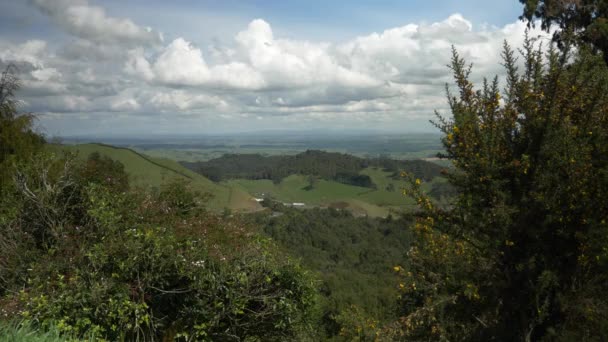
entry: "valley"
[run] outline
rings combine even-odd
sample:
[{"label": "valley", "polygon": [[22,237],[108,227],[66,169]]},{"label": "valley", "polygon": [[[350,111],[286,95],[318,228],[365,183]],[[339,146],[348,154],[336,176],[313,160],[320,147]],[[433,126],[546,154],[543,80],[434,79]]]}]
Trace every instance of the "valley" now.
[{"label": "valley", "polygon": [[[347,210],[356,216],[385,217],[390,213],[399,213],[414,207],[413,200],[403,195],[402,190],[405,184],[398,172],[415,170],[429,173],[421,176],[424,180],[423,186],[426,191],[441,189],[446,180],[439,175],[441,167],[432,162],[415,159],[396,160],[390,158],[390,153],[370,157],[371,151],[389,151],[397,138],[382,140],[368,136],[357,143],[353,155],[330,151],[335,147],[350,144],[354,138],[350,137],[337,138],[319,137],[316,143],[309,137],[301,137],[296,141],[287,141],[283,136],[275,138],[265,137],[262,145],[257,137],[242,138],[236,137],[215,138],[211,140],[142,141],[104,139],[104,143],[80,143],[78,138],[68,138],[63,145],[50,145],[46,147],[59,154],[65,152],[74,153],[82,160],[95,151],[122,163],[133,185],[157,189],[163,184],[175,179],[186,180],[194,190],[212,195],[206,206],[212,210],[220,212],[225,209],[235,212],[255,212],[263,209],[259,202],[266,198],[288,204],[297,203],[300,208],[334,208]],[[399,145],[407,145],[410,155],[436,155],[439,146],[437,136],[414,135],[401,137]],[[328,148],[327,152],[304,149],[305,143]],[[286,164],[293,165],[291,158],[300,158],[300,169],[286,168]],[[240,143],[225,149],[218,149],[218,142]],[[333,179],[340,170],[344,171],[339,176],[346,179]],[[213,171],[208,167],[201,172],[201,166],[212,165]],[[259,143],[257,148],[250,148],[254,141]],[[218,153],[224,153],[216,158],[207,159]],[[341,157],[345,165],[338,165]],[[356,184],[362,180],[370,184]],[[116,147],[106,143],[119,143]],[[308,159],[301,159],[308,153]]]}]

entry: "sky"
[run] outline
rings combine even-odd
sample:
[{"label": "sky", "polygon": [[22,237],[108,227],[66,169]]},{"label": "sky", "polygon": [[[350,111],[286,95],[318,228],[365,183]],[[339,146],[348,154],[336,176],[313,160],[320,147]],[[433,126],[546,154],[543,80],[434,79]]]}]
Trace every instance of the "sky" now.
[{"label": "sky", "polygon": [[[444,86],[452,81],[448,65],[452,46],[473,66],[473,81],[504,75],[499,57],[504,39],[517,48],[522,43],[526,24],[518,20],[522,5],[516,0],[479,1],[473,0],[282,1],[268,0],[239,1],[235,0],[0,0],[0,68],[10,64],[17,66],[22,88],[18,94],[22,111],[37,113],[40,130],[51,136],[92,135],[217,134],[275,130],[293,130],[427,132],[435,130],[429,122],[435,111],[449,116]],[[534,28],[529,35],[548,40],[548,35]]]}]

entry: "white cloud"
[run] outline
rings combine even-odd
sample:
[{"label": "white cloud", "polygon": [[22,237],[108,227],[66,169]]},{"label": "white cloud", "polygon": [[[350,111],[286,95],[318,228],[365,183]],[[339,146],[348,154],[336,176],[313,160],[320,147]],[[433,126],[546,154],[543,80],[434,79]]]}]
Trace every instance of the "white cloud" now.
[{"label": "white cloud", "polygon": [[137,100],[133,98],[116,98],[118,99],[113,99],[110,103],[110,108],[114,111],[128,112],[132,111],[136,111],[141,108],[141,107]]},{"label": "white cloud", "polygon": [[151,105],[158,110],[166,111],[185,110],[208,108],[214,108],[220,110],[226,109],[229,105],[223,100],[216,96],[210,96],[202,94],[192,94],[179,90],[175,90],[170,92],[160,92],[153,95],[150,100]]},{"label": "white cloud", "polygon": [[209,78],[209,70],[202,56],[202,52],[198,49],[193,47],[190,43],[181,38],[177,38],[163,51],[154,64],[153,68],[156,76],[162,81],[166,83],[185,85],[194,85],[202,83]]},{"label": "white cloud", "polygon": [[145,57],[142,49],[132,50],[129,54],[129,58],[125,66],[125,71],[130,74],[137,75],[147,81],[154,81],[161,84],[179,86],[198,86],[205,85],[241,89],[261,89],[264,85],[264,80],[250,66],[240,62],[233,62],[219,65],[209,68],[203,57],[201,50],[195,47],[189,42],[182,38],[177,38],[167,46],[152,64]]},{"label": "white cloud", "polygon": [[0,43],[0,61],[7,64],[9,63],[20,64],[25,63],[32,67],[41,68],[44,66],[43,61],[47,46],[46,42],[41,40],[29,40],[21,44],[15,45],[7,43]]},{"label": "white cloud", "polygon": [[282,39],[275,39],[273,32],[269,24],[263,20],[257,19],[250,23],[247,29],[239,33],[235,39],[241,52],[247,56],[247,62],[251,64],[254,69],[262,73],[269,85],[290,87],[307,86],[323,84],[334,84],[338,86],[363,87],[378,85],[379,82],[369,75],[350,70],[338,64],[334,57],[329,52],[330,44],[288,40]]},{"label": "white cloud", "polygon": [[50,80],[57,80],[61,78],[61,74],[57,69],[53,68],[43,68],[41,69],[37,69],[32,71],[31,74],[35,80],[43,82],[47,82]]},{"label": "white cloud", "polygon": [[55,22],[72,35],[94,42],[98,43],[153,44],[158,43],[162,41],[162,36],[158,32],[154,32],[151,28],[139,26],[129,19],[108,16],[102,7],[94,6],[90,5],[87,0],[31,0],[34,5],[44,13],[51,17]]},{"label": "white cloud", "polygon": [[145,58],[143,48],[130,50],[128,54],[128,59],[124,67],[124,71],[128,74],[142,78],[143,80],[150,81],[154,79],[155,75],[148,60]]},{"label": "white cloud", "polygon": [[[158,33],[138,26],[130,20],[110,17],[101,7],[92,6],[86,0],[63,0],[53,1],[31,0],[75,38],[63,45],[51,48],[43,40],[31,40],[18,44],[0,41],[0,65],[12,62],[22,66],[23,96],[28,110],[57,113],[78,113],[95,117],[125,115],[159,115],[168,122],[198,119],[212,125],[214,120],[232,122],[236,125],[254,125],[258,118],[273,118],[263,121],[273,125],[322,122],[322,125],[348,126],[352,122],[378,124],[385,128],[394,128],[413,120],[431,119],[435,109],[445,110],[444,84],[451,81],[451,74],[446,66],[450,61],[452,44],[468,62],[474,63],[473,79],[478,82],[482,76],[503,75],[500,54],[505,38],[515,47],[520,47],[526,26],[520,21],[501,27],[478,27],[457,13],[435,24],[412,23],[357,37],[341,43],[299,40],[278,36],[269,23],[261,19],[254,20],[233,36],[213,41],[209,47],[196,45],[191,42],[192,37],[178,37],[161,46]],[[537,30],[529,35],[550,36]]]},{"label": "white cloud", "polygon": [[275,39],[269,24],[259,18],[249,24],[248,28],[236,35],[237,52],[230,54],[233,59],[210,67],[205,60],[201,49],[195,47],[183,38],[178,38],[171,42],[154,61],[150,62],[139,52],[132,52],[125,68],[129,73],[137,74],[146,81],[154,80],[166,84],[178,86],[193,86],[208,85],[228,88],[258,90],[284,88],[296,88],[326,85],[349,87],[367,87],[380,86],[382,82],[368,75],[341,66],[330,53],[328,44]]}]

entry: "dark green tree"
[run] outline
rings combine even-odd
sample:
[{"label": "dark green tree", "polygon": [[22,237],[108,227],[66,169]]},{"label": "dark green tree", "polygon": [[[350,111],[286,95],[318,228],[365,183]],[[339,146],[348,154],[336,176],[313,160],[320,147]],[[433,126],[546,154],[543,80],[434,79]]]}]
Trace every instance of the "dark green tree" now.
[{"label": "dark green tree", "polygon": [[128,176],[124,170],[124,165],[118,161],[112,159],[107,156],[102,156],[97,152],[93,152],[88,157],[80,171],[80,176],[84,178],[86,181],[104,185],[116,191],[127,191],[129,188],[129,183]]},{"label": "dark green tree", "polygon": [[550,49],[546,56],[527,39],[522,51],[523,70],[518,70],[515,53],[505,44],[503,55],[507,78],[504,91],[500,91],[497,79],[485,81],[477,91],[469,79],[471,67],[454,51],[451,65],[458,93],[447,92],[452,115],[448,120],[440,117],[437,126],[444,134],[443,140],[447,157],[455,166],[447,174],[458,195],[449,210],[438,207],[420,188],[420,180],[411,177],[410,194],[418,201],[421,211],[414,229],[418,238],[414,248],[409,251],[410,264],[397,270],[402,277],[403,305],[402,334],[417,340],[502,340],[506,341],[573,340],[606,340],[608,336],[608,248],[608,114],[608,69],[600,56],[582,46],[574,53]]},{"label": "dark green tree", "polygon": [[10,64],[2,73],[0,80],[0,190],[8,184],[7,181],[15,162],[28,158],[30,156],[41,147],[44,141],[40,135],[34,132],[33,125],[34,115],[26,113],[19,113],[18,106],[18,102],[15,97],[15,94],[19,88],[19,81],[15,73],[16,67]]},{"label": "dark green tree", "polygon": [[580,42],[588,43],[603,52],[605,61],[608,65],[608,1],[604,0],[519,0],[524,6],[524,10],[521,18],[528,21],[529,25],[534,25],[534,20],[539,19],[541,22],[542,28],[548,31],[556,25],[558,29],[554,34],[554,38],[559,44],[567,43],[570,38],[575,38]]}]

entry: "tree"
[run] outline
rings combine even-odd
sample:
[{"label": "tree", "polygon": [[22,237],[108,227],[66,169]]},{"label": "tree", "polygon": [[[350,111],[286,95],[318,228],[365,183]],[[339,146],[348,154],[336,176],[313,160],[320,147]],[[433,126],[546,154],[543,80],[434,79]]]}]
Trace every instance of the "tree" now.
[{"label": "tree", "polygon": [[304,188],[305,190],[309,191],[315,189],[318,183],[318,178],[314,175],[308,175],[307,180],[308,185]]},{"label": "tree", "polygon": [[82,166],[80,172],[80,176],[84,178],[87,182],[90,182],[104,185],[116,191],[125,191],[129,189],[128,176],[124,170],[124,166],[121,162],[112,159],[107,156],[102,156],[97,152],[93,152],[88,157],[86,162]]},{"label": "tree", "polygon": [[553,34],[556,41],[562,43],[571,38],[570,33],[574,33],[577,39],[581,42],[590,43],[596,48],[603,52],[605,61],[608,65],[608,1],[604,0],[519,0],[524,6],[523,14],[520,18],[528,21],[529,25],[534,25],[534,19],[540,19],[542,28],[548,31],[556,24],[560,29]]},{"label": "tree", "polygon": [[588,340],[605,340],[608,336],[608,302],[605,295],[608,290],[608,228],[606,216],[608,205],[608,69],[600,57],[582,45],[575,54],[550,48],[546,56],[527,37],[522,52],[524,68],[520,74],[513,50],[505,43],[503,54],[507,77],[505,90],[501,92],[496,78],[476,91],[469,79],[471,68],[454,50],[451,66],[458,91],[455,95],[448,91],[448,99],[452,114],[450,119],[439,117],[437,127],[442,131],[446,156],[455,166],[447,175],[458,194],[450,209],[441,209],[421,190],[420,180],[410,177],[411,188],[408,193],[417,200],[421,211],[414,228],[418,240],[409,252],[410,265],[395,268],[401,277],[402,307],[401,333],[418,340]]},{"label": "tree", "polygon": [[44,141],[42,137],[34,132],[33,127],[34,116],[30,114],[18,112],[18,102],[15,97],[15,94],[19,88],[19,81],[15,73],[16,67],[10,64],[2,73],[0,80],[0,191],[7,183],[7,177],[9,176],[11,167],[16,161],[28,158],[34,152],[38,150]]}]

